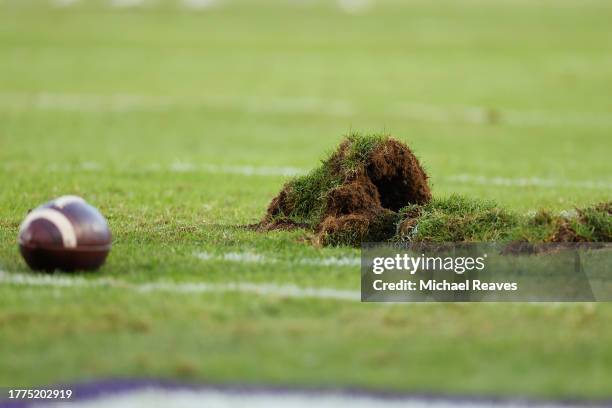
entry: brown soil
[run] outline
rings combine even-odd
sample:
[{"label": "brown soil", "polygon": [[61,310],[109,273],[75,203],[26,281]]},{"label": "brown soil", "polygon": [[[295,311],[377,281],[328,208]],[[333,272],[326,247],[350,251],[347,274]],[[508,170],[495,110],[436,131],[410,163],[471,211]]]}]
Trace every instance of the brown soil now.
[{"label": "brown soil", "polygon": [[415,156],[406,145],[394,139],[390,140],[373,151],[366,172],[371,181],[376,187],[380,195],[380,205],[385,208],[396,211],[409,204],[425,204],[431,200],[431,192],[427,182],[428,177]]},{"label": "brown soil", "polygon": [[298,228],[307,228],[309,224],[299,223],[286,219],[278,219],[265,223],[259,223],[247,225],[247,228],[261,232],[265,232],[275,230],[292,230]]},{"label": "brown soil", "polygon": [[597,210],[607,212],[608,215],[612,215],[612,201],[607,201],[609,202],[604,202],[600,203],[595,207]]},{"label": "brown soil", "polygon": [[547,240],[547,242],[560,243],[568,243],[587,242],[588,240],[580,235],[571,227],[567,221],[561,221],[557,226],[555,231]]},{"label": "brown soil", "polygon": [[[590,242],[589,238],[586,237],[579,234],[566,218],[556,221],[555,229],[553,233],[548,237],[547,242],[562,243],[573,243]],[[591,209],[612,215],[612,202],[602,202]],[[583,224],[588,223],[588,213],[589,209],[576,209],[578,214],[578,222]],[[599,239],[600,241],[609,241],[610,238],[609,234]]]},{"label": "brown soil", "polygon": [[270,226],[266,224],[273,224],[274,218],[285,215],[286,216],[290,215],[293,210],[293,205],[289,202],[288,197],[288,186],[285,186],[279,193],[277,196],[273,198],[268,207],[266,217],[259,225],[264,226],[269,230],[275,228],[269,228]]},{"label": "brown soil", "polygon": [[[350,140],[345,140],[331,157],[329,163],[332,174],[343,182],[339,186],[325,192],[325,205],[318,223],[314,228],[315,234],[315,242],[325,245],[349,244],[358,246],[360,242],[389,239],[394,235],[398,218],[397,210],[411,204],[425,204],[431,200],[431,192],[427,182],[428,177],[418,160],[406,145],[390,137],[373,149],[368,157],[356,168],[349,171],[345,169],[346,158],[350,152]],[[290,198],[291,185],[287,184],[270,203],[265,217],[259,225],[260,230],[287,228],[288,223],[284,217],[291,217],[296,205]]]},{"label": "brown soil", "polygon": [[409,240],[409,238],[413,233],[419,221],[415,218],[408,217],[399,224],[397,232],[399,236],[402,240],[406,239]]}]

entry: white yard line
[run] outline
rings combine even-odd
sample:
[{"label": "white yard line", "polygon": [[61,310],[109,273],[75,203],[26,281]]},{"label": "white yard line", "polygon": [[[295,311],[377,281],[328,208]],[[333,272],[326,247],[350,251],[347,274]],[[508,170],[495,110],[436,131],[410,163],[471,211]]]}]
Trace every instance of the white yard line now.
[{"label": "white yard line", "polygon": [[361,259],[356,257],[328,257],[326,258],[302,258],[297,262],[302,265],[327,266],[361,266]]},{"label": "white yard line", "polygon": [[199,252],[193,255],[197,258],[206,261],[214,260],[217,261],[223,261],[239,263],[258,263],[263,264],[284,263],[317,266],[361,266],[361,259],[358,257],[340,257],[302,258],[294,260],[285,260],[256,253],[255,252],[230,252],[216,255],[206,252]]},{"label": "white yard line", "polygon": [[[312,114],[339,117],[357,117],[367,112],[350,101],[308,97],[263,97],[213,96],[202,98],[116,94],[108,95],[43,92],[36,93],[0,92],[0,109],[24,111],[33,109],[44,110],[61,110],[81,112],[116,112],[121,113],[133,111],[202,107],[213,109],[233,109],[256,114]],[[604,112],[564,112],[526,111],[471,106],[450,106],[401,102],[383,106],[381,110],[371,113],[391,117],[438,123],[463,123],[479,125],[496,125],[558,127],[568,126],[583,127],[612,127],[612,113]],[[140,6],[144,0],[115,0],[120,7]]]},{"label": "white yard line", "polygon": [[53,110],[83,112],[127,112],[145,109],[150,110],[166,109],[173,106],[173,101],[168,98],[127,94],[99,95],[91,94],[55,93],[42,91],[34,93],[0,92],[0,109],[23,111],[33,110]]},{"label": "white yard line", "polygon": [[226,165],[204,164],[195,164],[184,162],[176,162],[170,165],[169,170],[175,172],[201,172],[217,174],[235,174],[249,176],[294,176],[304,174],[305,170],[299,168],[291,167],[250,166],[246,165]]},{"label": "white yard line", "polygon": [[[456,174],[448,176],[432,177],[434,182],[467,184],[508,187],[526,187],[531,186],[545,188],[575,188],[605,190],[612,190],[612,180],[573,180],[536,177],[519,177],[515,178],[496,176],[486,176],[470,174]],[[139,168],[135,167],[111,169],[119,171],[130,171],[161,172],[167,171],[179,173],[202,173],[251,176],[270,176],[293,177],[308,173],[306,169],[288,166],[265,166],[239,165],[197,164],[181,161],[177,161],[167,166],[155,164]],[[107,170],[101,164],[89,161],[78,164],[51,164],[45,170],[53,172],[68,172],[80,170],[93,172]],[[14,161],[0,164],[5,171],[14,170],[17,165]]]},{"label": "white yard line", "polygon": [[[175,0],[182,7],[188,10],[195,11],[206,10],[221,4],[221,0]],[[147,0],[108,0],[108,5],[115,8],[125,8],[136,7],[144,5]],[[52,5],[56,7],[69,7],[77,4],[81,0],[50,0]],[[157,1],[151,1],[152,5],[156,5]]]},{"label": "white yard line", "polygon": [[348,14],[363,14],[371,10],[375,5],[375,0],[335,0],[340,10]]},{"label": "white yard line", "polygon": [[521,187],[532,186],[550,188],[566,187],[575,188],[598,189],[612,189],[612,182],[608,182],[599,180],[562,180],[542,178],[537,177],[523,178],[491,177],[481,176],[466,174],[460,174],[441,178],[445,182],[483,185],[494,186],[514,186]]},{"label": "white yard line", "polygon": [[206,261],[222,261],[240,263],[256,263],[261,264],[272,263],[276,263],[276,260],[272,258],[268,258],[260,254],[249,252],[240,252],[242,253],[233,252],[217,255],[206,252],[199,252],[194,254],[195,257],[201,260]]},{"label": "white yard line", "polygon": [[472,106],[446,106],[412,103],[401,103],[396,105],[389,111],[397,116],[430,122],[445,123],[461,123],[481,125],[494,125],[499,124],[504,125],[523,126],[560,127],[566,126],[587,127],[612,127],[612,113],[580,112],[568,112],[524,111],[511,109],[501,109]]},{"label": "white yard line", "polygon": [[190,10],[199,11],[209,9],[213,7],[219,6],[222,2],[219,0],[181,0],[181,5],[186,8]]},{"label": "white yard line", "polygon": [[76,5],[81,0],[51,0],[51,4],[56,7],[60,8],[69,7]]},{"label": "white yard line", "polygon": [[112,7],[123,8],[135,7],[143,5],[145,2],[145,0],[110,0],[110,4]]},{"label": "white yard line", "polygon": [[[572,180],[535,177],[519,177],[515,178],[496,176],[485,176],[470,174],[457,174],[449,176],[433,177],[434,182],[467,184],[508,187],[526,187],[531,186],[545,188],[575,188],[605,190],[612,190],[612,181],[606,180]],[[178,161],[166,166],[155,164],[143,167],[117,168],[116,171],[134,171],[157,172],[169,171],[179,173],[203,173],[251,176],[272,176],[291,177],[306,174],[307,170],[301,168],[286,166],[223,165],[211,164],[196,164],[188,162]],[[104,167],[99,163],[88,161],[76,165],[68,164],[51,164],[45,170],[53,172],[67,172],[80,170],[87,171],[105,171]],[[0,164],[5,171],[12,171],[18,163],[11,162],[7,162]]]},{"label": "white yard line", "polygon": [[138,284],[110,278],[86,279],[74,277],[39,274],[19,274],[0,271],[0,284],[8,285],[63,288],[90,288],[109,287],[143,293],[152,293],[163,292],[183,294],[220,293],[243,293],[264,296],[273,296],[285,298],[312,298],[347,301],[360,301],[361,296],[359,291],[355,291],[330,288],[301,287],[294,285],[282,285],[271,283],[260,283],[244,282],[222,283],[188,282],[183,283],[166,281],[162,281]]}]

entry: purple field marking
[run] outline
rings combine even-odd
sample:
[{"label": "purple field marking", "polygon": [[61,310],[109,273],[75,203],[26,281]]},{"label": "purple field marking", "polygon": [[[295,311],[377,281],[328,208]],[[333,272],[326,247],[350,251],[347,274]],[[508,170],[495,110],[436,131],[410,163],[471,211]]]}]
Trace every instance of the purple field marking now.
[{"label": "purple field marking", "polygon": [[141,391],[152,390],[171,393],[184,391],[188,392],[217,393],[238,397],[244,402],[248,402],[248,398],[259,399],[264,398],[277,399],[276,403],[282,403],[284,397],[303,399],[304,406],[320,397],[331,397],[345,400],[347,406],[360,401],[360,406],[367,406],[446,407],[460,406],[497,407],[612,407],[612,401],[583,401],[575,399],[549,400],[542,400],[518,397],[514,398],[490,397],[467,395],[462,396],[443,394],[408,394],[397,392],[375,391],[353,388],[328,389],[320,388],[311,388],[303,389],[291,387],[275,386],[197,384],[157,379],[109,379],[94,382],[38,387],[42,389],[70,389],[74,392],[71,400],[0,400],[0,408],[21,408],[36,406],[52,406],[58,403],[68,404],[98,401],[103,404],[105,398],[125,396]]}]

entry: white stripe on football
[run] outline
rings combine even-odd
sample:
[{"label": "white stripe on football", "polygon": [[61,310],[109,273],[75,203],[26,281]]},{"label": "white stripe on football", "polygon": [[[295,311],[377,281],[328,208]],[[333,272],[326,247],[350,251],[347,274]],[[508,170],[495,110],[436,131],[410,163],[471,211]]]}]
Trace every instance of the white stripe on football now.
[{"label": "white stripe on football", "polygon": [[72,223],[66,216],[57,210],[50,208],[42,208],[33,211],[26,217],[20,227],[20,236],[34,220],[43,219],[49,221],[57,228],[61,235],[64,248],[73,248],[77,247],[77,237]]},{"label": "white stripe on football", "polygon": [[80,197],[72,195],[66,195],[53,200],[53,204],[58,207],[61,208],[65,207],[65,206],[76,202],[85,203],[84,199]]}]

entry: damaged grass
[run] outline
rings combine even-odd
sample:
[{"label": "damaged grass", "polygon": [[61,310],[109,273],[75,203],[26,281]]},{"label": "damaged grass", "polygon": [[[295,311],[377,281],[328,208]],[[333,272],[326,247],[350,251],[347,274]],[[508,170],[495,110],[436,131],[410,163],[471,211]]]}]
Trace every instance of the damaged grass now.
[{"label": "damaged grass", "polygon": [[412,151],[403,143],[387,135],[367,135],[351,134],[342,141],[338,148],[314,170],[287,183],[269,205],[266,215],[256,228],[261,231],[280,229],[305,228],[313,231],[313,243],[321,245],[345,245],[358,246],[361,242],[398,241],[432,242],[612,242],[612,201],[559,215],[542,210],[533,216],[523,216],[508,211],[491,202],[471,199],[456,195],[441,199],[432,199],[427,174]]},{"label": "damaged grass", "polygon": [[600,204],[596,206],[558,214],[542,210],[533,215],[520,215],[501,208],[491,201],[477,200],[455,195],[442,199],[435,199],[423,206],[412,206],[401,209],[402,219],[398,225],[397,234],[390,239],[402,241],[429,242],[527,242],[531,243],[554,242],[612,242],[612,202]]},{"label": "damaged grass", "polygon": [[414,205],[401,209],[402,220],[398,225],[396,240],[405,241],[460,242],[495,242],[507,240],[520,221],[518,216],[498,207],[493,202],[478,200],[471,200],[465,197],[454,195],[448,198],[436,199],[423,206]]},{"label": "damaged grass", "polygon": [[427,181],[427,175],[418,160],[406,145],[386,135],[363,136],[353,134],[344,139],[337,149],[312,172],[288,182],[270,204],[266,215],[258,226],[261,231],[297,226],[311,228],[315,233],[315,241],[322,245],[355,245],[363,241],[385,240],[394,234],[395,226],[399,220],[399,209],[411,204],[426,204],[432,197]]}]

